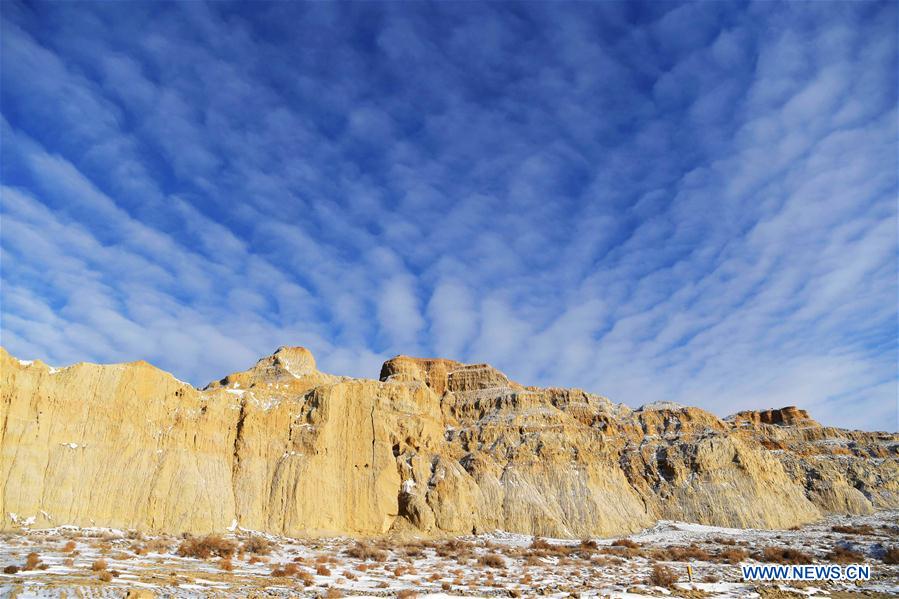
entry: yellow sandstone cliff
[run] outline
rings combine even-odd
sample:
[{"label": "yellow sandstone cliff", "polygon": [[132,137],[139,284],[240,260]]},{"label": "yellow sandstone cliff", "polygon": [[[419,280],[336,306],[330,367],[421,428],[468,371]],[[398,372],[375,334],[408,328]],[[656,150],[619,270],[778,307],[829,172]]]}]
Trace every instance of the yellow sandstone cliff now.
[{"label": "yellow sandstone cliff", "polygon": [[110,365],[78,364],[60,369],[16,359],[0,348],[0,519],[3,528],[75,524],[174,532],[219,532],[235,526],[293,536],[339,534],[363,536],[393,533],[447,535],[496,530],[565,537],[617,534],[643,528],[662,518],[736,527],[786,527],[813,520],[830,511],[861,513],[899,505],[899,434],[848,432],[820,426],[799,409],[741,413],[725,421],[696,408],[661,403],[634,410],[580,390],[521,386],[488,365],[398,357],[384,363],[379,380],[352,379],[319,372],[310,351],[285,346],[244,372],[234,373],[199,390],[144,362]]}]

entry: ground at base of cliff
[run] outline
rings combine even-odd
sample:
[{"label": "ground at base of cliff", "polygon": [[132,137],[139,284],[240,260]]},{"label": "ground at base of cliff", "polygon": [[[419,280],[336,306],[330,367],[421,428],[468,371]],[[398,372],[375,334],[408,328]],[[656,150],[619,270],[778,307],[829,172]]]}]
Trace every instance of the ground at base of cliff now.
[{"label": "ground at base of cliff", "polygon": [[[465,597],[592,597],[629,598],[653,597],[785,599],[789,598],[876,599],[899,596],[899,511],[866,516],[833,516],[796,530],[740,530],[666,521],[627,538],[566,541],[503,533],[486,534],[447,540],[405,540],[291,539],[241,531],[222,536],[192,537],[149,536],[136,532],[62,527],[46,530],[9,531],[0,536],[0,598],[100,597],[141,599],[155,597],[195,598],[204,597],[398,597],[403,599]],[[740,563],[869,564],[872,578],[866,582],[828,581],[759,584],[742,580]]]}]

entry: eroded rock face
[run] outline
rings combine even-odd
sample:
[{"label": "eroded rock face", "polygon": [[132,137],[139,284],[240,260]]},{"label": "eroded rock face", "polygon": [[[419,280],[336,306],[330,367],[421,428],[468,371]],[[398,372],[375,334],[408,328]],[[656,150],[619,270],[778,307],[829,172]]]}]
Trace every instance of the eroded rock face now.
[{"label": "eroded rock face", "polygon": [[104,366],[83,363],[61,369],[17,360],[0,349],[0,512],[4,529],[15,526],[98,525],[172,532],[218,532],[234,526],[291,535],[464,534],[498,529],[531,534],[570,537],[622,534],[667,518],[736,527],[790,527],[832,511],[860,513],[899,505],[899,435],[845,431],[820,426],[798,408],[742,413],[724,421],[702,410],[665,402],[634,410],[578,389],[524,387],[488,365],[400,356],[383,364],[380,381],[351,379],[318,372],[310,351],[285,346],[244,372],[233,373],[200,391],[143,362]]}]

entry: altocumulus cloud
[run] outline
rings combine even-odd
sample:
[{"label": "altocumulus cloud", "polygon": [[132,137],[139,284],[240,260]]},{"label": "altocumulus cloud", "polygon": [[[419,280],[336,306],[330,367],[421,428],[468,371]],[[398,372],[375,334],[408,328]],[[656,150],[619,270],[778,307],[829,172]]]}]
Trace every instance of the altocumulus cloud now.
[{"label": "altocumulus cloud", "polygon": [[384,358],[404,352],[492,363],[523,383],[579,386],[634,405],[663,399],[698,405],[722,415],[741,409],[798,404],[829,424],[883,429],[897,427],[897,40],[895,3],[362,3],[177,4],[5,2],[2,13],[2,296],[1,342],[16,355],[55,363],[147,359],[197,385],[244,366],[281,344],[307,344],[326,370],[373,378]]}]

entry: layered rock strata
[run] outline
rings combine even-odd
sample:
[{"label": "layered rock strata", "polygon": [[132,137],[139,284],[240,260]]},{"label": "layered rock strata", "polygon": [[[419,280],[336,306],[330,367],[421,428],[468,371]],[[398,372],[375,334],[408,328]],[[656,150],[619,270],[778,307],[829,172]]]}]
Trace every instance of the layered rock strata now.
[{"label": "layered rock strata", "polygon": [[723,420],[703,410],[663,402],[635,410],[578,389],[523,387],[489,365],[400,356],[384,363],[379,380],[353,379],[319,372],[310,351],[284,347],[244,372],[234,373],[199,390],[144,362],[100,366],[83,363],[60,369],[16,359],[0,348],[0,520],[3,528],[73,524],[173,532],[212,532],[237,527],[295,536],[343,534],[359,536],[390,534],[452,535],[497,530],[562,537],[620,534],[670,519],[736,527],[784,528],[813,520],[828,512],[862,513],[899,506],[899,434],[848,431],[820,426],[798,408],[742,413]]}]

